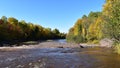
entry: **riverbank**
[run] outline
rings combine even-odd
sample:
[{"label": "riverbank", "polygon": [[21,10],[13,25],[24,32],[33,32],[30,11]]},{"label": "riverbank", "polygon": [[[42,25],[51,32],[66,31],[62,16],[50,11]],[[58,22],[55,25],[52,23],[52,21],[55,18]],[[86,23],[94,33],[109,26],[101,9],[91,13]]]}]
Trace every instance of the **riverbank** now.
[{"label": "riverbank", "polygon": [[[68,43],[64,43],[58,42],[51,40],[46,40],[48,41],[36,42],[38,43],[34,42],[27,42],[24,44],[19,45],[21,46],[11,45],[14,47],[10,47],[6,46],[8,47],[3,46],[5,47],[0,47],[0,50],[5,50],[3,49],[8,50],[13,50],[18,49],[16,50],[21,49],[28,49],[41,48],[78,48],[80,47],[76,44]],[[32,43],[37,43],[35,44],[30,44]]]},{"label": "riverbank", "polygon": [[[28,49],[41,48],[81,48],[80,45],[84,47],[85,48],[90,48],[97,47],[106,47],[110,48],[111,47],[107,45],[105,46],[106,45],[103,46],[103,42],[102,45],[98,44],[90,44],[84,43],[78,44],[72,43],[68,43],[64,40],[63,39],[61,40],[53,40],[39,41],[31,41],[20,43],[18,47],[18,44],[13,45],[9,46],[6,46],[0,47],[0,50],[15,50],[24,49]],[[11,46],[12,46],[12,47],[11,48]]]},{"label": "riverbank", "polygon": [[112,67],[116,68],[120,66],[119,64],[115,64],[117,63],[120,63],[119,56],[111,52],[112,50],[110,48],[94,47],[88,47],[88,46],[84,48],[80,48],[77,44],[69,43],[62,43],[50,40],[49,41],[41,42],[35,45],[25,45],[14,47],[0,47],[0,67],[3,68],[114,68]]}]

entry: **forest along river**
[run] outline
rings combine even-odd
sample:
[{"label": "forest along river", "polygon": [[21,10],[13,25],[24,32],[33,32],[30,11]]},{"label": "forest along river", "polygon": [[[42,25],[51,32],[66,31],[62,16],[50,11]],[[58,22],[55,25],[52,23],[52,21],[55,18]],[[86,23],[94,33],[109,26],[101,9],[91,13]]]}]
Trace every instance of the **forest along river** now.
[{"label": "forest along river", "polygon": [[[76,45],[68,43],[62,43],[66,41],[64,40],[59,40],[55,41],[51,41],[41,42],[39,44],[26,46],[14,47],[0,47],[0,68],[116,68],[120,67],[120,56],[113,53],[112,53],[110,48],[103,48],[99,47],[89,48],[80,48]],[[61,46],[63,47],[60,47]]]}]

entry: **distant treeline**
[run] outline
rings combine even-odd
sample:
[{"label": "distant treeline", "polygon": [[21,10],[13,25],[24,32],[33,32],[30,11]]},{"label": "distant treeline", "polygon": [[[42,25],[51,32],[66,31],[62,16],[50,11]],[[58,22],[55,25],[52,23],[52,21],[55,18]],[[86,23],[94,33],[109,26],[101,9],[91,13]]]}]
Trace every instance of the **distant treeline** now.
[{"label": "distant treeline", "polygon": [[89,42],[98,43],[99,41],[100,40],[104,38],[109,38],[114,40],[115,42],[120,43],[120,0],[106,0],[106,4],[105,2],[102,12],[90,12],[89,15],[82,15],[84,16],[80,19],[78,19],[74,26],[71,28],[70,29],[68,34],[67,35],[67,41],[72,42],[80,43]]},{"label": "distant treeline", "polygon": [[17,42],[28,41],[39,40],[54,39],[64,39],[66,35],[65,33],[60,33],[58,29],[55,29],[51,30],[51,28],[45,28],[39,25],[36,25],[29,22],[30,23],[25,22],[24,20],[20,21],[19,21],[15,18],[11,17],[7,18],[6,16],[2,16],[0,20],[0,44],[4,43]]}]

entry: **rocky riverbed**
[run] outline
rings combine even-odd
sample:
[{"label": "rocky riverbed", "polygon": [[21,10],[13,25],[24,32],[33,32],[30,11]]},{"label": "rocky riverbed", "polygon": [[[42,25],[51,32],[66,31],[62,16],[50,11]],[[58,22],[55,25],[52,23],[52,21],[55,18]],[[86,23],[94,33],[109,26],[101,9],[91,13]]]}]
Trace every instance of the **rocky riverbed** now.
[{"label": "rocky riverbed", "polygon": [[120,64],[120,56],[113,53],[112,54],[112,49],[108,48],[98,47],[97,46],[91,47],[86,46],[86,44],[84,44],[85,48],[80,48],[77,44],[67,43],[61,43],[53,41],[48,41],[44,42],[41,42],[35,45],[24,45],[17,47],[0,47],[0,68],[116,68],[120,67],[119,62]]}]

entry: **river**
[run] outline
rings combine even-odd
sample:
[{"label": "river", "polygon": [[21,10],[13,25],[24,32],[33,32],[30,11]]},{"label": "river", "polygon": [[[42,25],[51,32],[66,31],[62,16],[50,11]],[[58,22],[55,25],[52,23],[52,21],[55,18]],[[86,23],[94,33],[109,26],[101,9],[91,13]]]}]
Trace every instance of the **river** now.
[{"label": "river", "polygon": [[[27,47],[22,49],[13,48],[13,50],[11,46],[11,48],[2,49],[1,47],[0,52],[0,68],[119,68],[120,66],[120,56],[116,54],[112,53],[112,49],[108,48],[97,47],[91,48],[86,48],[72,47],[60,48],[56,47],[52,48],[47,47],[43,48],[39,47],[33,48],[29,48]],[[37,46],[48,46],[52,44],[53,45],[65,45],[69,46],[71,44],[67,44],[66,45],[65,40],[59,40],[55,41],[45,42],[38,44],[34,45]]]}]

